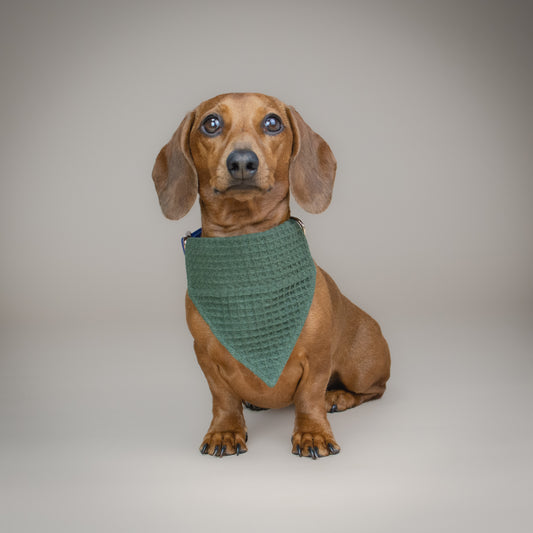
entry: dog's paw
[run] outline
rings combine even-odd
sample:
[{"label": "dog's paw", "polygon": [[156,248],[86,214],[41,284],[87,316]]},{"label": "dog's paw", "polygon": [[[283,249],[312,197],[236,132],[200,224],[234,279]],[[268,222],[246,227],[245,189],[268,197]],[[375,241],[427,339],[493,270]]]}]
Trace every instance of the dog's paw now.
[{"label": "dog's paw", "polygon": [[360,400],[356,394],[348,391],[342,390],[330,390],[326,392],[326,408],[327,412],[332,413],[344,411],[352,408],[356,406],[360,403]]},{"label": "dog's paw", "polygon": [[292,439],[292,453],[301,457],[308,457],[315,459],[331,455],[337,455],[340,451],[340,447],[331,436],[318,433],[310,433],[294,432]]},{"label": "dog's paw", "polygon": [[207,433],[200,447],[200,452],[205,455],[210,455],[220,457],[232,455],[239,455],[247,452],[247,448],[246,443],[248,439],[247,433],[230,431],[226,432],[211,432]]},{"label": "dog's paw", "polygon": [[248,409],[254,411],[261,411],[268,410],[268,408],[266,408],[260,407],[245,401],[243,401],[243,405]]}]

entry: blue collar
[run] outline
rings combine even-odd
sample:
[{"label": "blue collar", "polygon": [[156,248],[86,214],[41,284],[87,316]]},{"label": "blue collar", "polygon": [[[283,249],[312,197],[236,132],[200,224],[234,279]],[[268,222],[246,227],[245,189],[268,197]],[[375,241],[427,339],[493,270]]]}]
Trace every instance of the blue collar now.
[{"label": "blue collar", "polygon": [[[200,228],[192,232],[188,231],[185,236],[184,235],[181,239],[181,244],[183,252],[185,253],[185,248],[187,239],[191,237],[193,238],[197,238],[202,236],[202,228]],[[299,224],[305,235],[306,231],[305,232],[305,227],[303,223],[299,218],[295,217],[290,217],[290,219],[295,221]]]},{"label": "blue collar", "polygon": [[187,232],[185,236],[181,238],[181,244],[183,252],[185,253],[185,248],[187,239],[191,237],[195,238],[197,237],[201,237],[202,233],[202,228],[200,228],[192,232]]}]

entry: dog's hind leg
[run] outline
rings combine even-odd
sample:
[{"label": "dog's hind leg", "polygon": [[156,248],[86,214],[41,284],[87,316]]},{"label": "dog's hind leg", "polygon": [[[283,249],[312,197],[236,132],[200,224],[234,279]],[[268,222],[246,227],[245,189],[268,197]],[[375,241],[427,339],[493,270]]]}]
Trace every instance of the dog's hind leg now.
[{"label": "dog's hind leg", "polygon": [[380,398],[385,391],[387,381],[390,374],[390,356],[388,346],[376,321],[348,300],[344,299],[347,321],[343,340],[340,344],[335,357],[334,371],[329,381],[325,397],[327,412],[338,412],[355,407],[365,402]]}]

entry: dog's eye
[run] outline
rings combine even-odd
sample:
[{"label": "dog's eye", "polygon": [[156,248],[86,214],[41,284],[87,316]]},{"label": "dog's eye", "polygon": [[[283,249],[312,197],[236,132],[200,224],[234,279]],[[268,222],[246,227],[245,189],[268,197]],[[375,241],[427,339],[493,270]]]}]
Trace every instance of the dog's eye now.
[{"label": "dog's eye", "polygon": [[270,135],[274,135],[280,133],[283,129],[283,124],[279,116],[273,114],[269,114],[264,118],[263,123],[263,129],[266,133]]},{"label": "dog's eye", "polygon": [[221,117],[215,114],[211,114],[206,117],[203,121],[201,127],[202,132],[208,136],[215,136],[219,134],[222,130],[223,123]]}]

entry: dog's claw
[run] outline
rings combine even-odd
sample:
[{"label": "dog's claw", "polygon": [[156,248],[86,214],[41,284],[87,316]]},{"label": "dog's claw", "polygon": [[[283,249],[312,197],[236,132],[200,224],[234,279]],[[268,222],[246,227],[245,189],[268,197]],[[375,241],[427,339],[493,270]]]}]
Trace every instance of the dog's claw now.
[{"label": "dog's claw", "polygon": [[205,443],[201,450],[201,453],[205,455],[207,452],[209,446],[206,442],[206,445]]},{"label": "dog's claw", "polygon": [[217,456],[218,455],[219,447],[218,445],[217,445],[214,450],[213,455],[213,456]]},{"label": "dog's claw", "polygon": [[219,457],[223,457],[225,454],[227,448],[226,446],[222,446],[222,448],[221,448]]},{"label": "dog's claw", "polygon": [[327,446],[330,453],[330,454],[334,455],[338,454],[340,450],[336,448],[335,447],[332,443],[328,443]]},{"label": "dog's claw", "polygon": [[240,444],[237,444],[236,449],[236,454],[238,457],[241,452],[241,449]]},{"label": "dog's claw", "polygon": [[329,412],[332,413],[333,413],[337,412],[337,408],[338,409],[336,404],[333,404],[331,407]]}]

